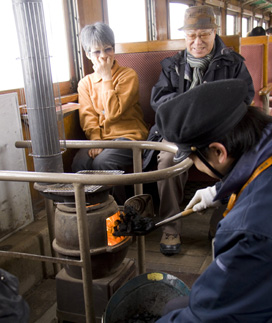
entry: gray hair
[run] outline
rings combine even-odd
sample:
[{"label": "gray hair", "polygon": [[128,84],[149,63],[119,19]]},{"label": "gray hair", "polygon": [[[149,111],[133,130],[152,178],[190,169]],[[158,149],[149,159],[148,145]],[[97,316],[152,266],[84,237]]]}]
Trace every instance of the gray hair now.
[{"label": "gray hair", "polygon": [[95,24],[90,25],[86,25],[82,30],[80,34],[80,37],[81,43],[86,53],[89,52],[92,46],[103,45],[101,46],[110,45],[114,48],[115,46],[115,41],[114,34],[111,28],[106,24],[100,22],[96,22]]}]

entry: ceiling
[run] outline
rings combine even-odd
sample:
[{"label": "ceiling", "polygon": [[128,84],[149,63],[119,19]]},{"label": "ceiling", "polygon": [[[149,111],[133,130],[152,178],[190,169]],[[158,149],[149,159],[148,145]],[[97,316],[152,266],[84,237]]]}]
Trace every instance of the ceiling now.
[{"label": "ceiling", "polygon": [[243,6],[247,5],[252,7],[252,9],[260,10],[264,12],[272,12],[272,0],[244,0],[246,1],[241,1],[243,2]]}]

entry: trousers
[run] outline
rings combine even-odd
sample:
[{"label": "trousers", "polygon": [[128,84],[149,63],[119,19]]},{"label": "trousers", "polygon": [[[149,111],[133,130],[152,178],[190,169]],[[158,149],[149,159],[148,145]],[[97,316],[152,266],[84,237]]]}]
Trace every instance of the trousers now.
[{"label": "trousers", "polygon": [[[157,182],[158,192],[160,200],[159,214],[160,218],[164,219],[174,215],[182,211],[182,204],[184,197],[185,185],[187,181],[188,177],[188,172],[184,172],[177,176],[162,180]],[[157,157],[157,164],[158,170],[164,169],[171,166],[175,165],[173,160],[174,154],[169,152],[161,151]],[[178,220],[163,226],[163,232],[170,234],[181,234],[182,226],[182,219]],[[163,142],[167,142],[165,139]]]},{"label": "trousers", "polygon": [[[83,170],[121,170],[126,171],[130,170],[133,164],[133,154],[131,149],[107,148],[103,150],[100,154],[93,159],[88,155],[89,148],[81,148],[76,154],[73,160],[72,167],[72,172],[77,172]],[[130,141],[125,138],[119,138],[115,140],[121,140]]]},{"label": "trousers", "polygon": [[[76,154],[73,160],[72,165],[72,172],[77,172],[83,170],[123,170],[124,172],[128,172],[132,171],[133,163],[133,153],[131,149],[125,149],[109,148],[103,149],[103,151],[93,159],[88,155],[89,148],[81,148]],[[131,188],[123,186],[114,186],[111,191],[111,193],[114,197],[118,205],[123,205],[125,201],[131,193]],[[130,140],[125,138],[119,138],[115,140]]]}]

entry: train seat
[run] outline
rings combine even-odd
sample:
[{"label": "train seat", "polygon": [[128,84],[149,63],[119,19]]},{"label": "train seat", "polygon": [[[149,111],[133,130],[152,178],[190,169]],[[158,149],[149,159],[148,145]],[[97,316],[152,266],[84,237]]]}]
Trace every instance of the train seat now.
[{"label": "train seat", "polygon": [[270,38],[269,36],[268,45],[268,83],[272,83],[272,35]]},{"label": "train seat", "polygon": [[268,79],[268,36],[257,36],[255,37],[251,37],[241,38],[241,54],[245,59],[245,63],[252,77],[255,90],[255,95],[253,99],[253,104],[258,107],[262,108],[266,113],[269,113],[269,96],[272,88],[272,84],[269,84]]},{"label": "train seat", "polygon": [[139,78],[139,82],[140,104],[142,108],[144,115],[144,119],[150,129],[154,123],[155,119],[155,113],[152,109],[150,105],[150,101],[151,91],[154,85],[158,80],[161,70],[161,65],[160,63],[164,58],[175,55],[178,52],[174,50],[172,51],[144,52],[126,53],[116,54],[116,59],[120,65],[130,67],[134,69],[137,73]]},{"label": "train seat", "polygon": [[241,54],[245,59],[245,63],[253,80],[254,87],[255,91],[255,95],[253,99],[254,103],[255,106],[262,107],[263,103],[260,95],[259,94],[259,90],[260,90],[264,87],[263,80],[263,57],[264,49],[263,45],[259,44],[255,45],[245,45],[241,46]]},{"label": "train seat", "polygon": [[[268,83],[271,84],[272,84],[272,37],[271,35],[268,39],[268,72]],[[271,116],[272,114],[272,94],[270,91],[269,104],[269,112]]]}]

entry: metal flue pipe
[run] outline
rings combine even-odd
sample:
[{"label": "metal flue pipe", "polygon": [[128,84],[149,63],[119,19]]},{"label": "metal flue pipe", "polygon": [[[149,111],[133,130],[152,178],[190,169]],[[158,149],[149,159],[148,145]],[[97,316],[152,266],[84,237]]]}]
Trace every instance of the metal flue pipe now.
[{"label": "metal flue pipe", "polygon": [[30,134],[32,143],[32,152],[34,160],[34,167],[36,172],[63,172],[63,164],[59,139],[57,116],[54,94],[49,52],[44,15],[43,4],[42,0],[12,0],[15,19],[19,43],[22,66],[23,70],[25,94]]}]

